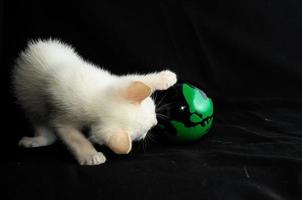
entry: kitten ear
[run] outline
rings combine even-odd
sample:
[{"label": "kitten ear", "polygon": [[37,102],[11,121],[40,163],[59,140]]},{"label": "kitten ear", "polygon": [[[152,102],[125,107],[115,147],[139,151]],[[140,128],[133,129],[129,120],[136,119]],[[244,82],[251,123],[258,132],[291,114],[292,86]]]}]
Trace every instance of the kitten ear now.
[{"label": "kitten ear", "polygon": [[151,88],[142,82],[138,81],[132,81],[129,86],[125,89],[121,91],[121,95],[126,99],[133,103],[139,103],[149,96],[151,95]]},{"label": "kitten ear", "polygon": [[108,142],[107,145],[111,150],[117,154],[128,154],[130,151],[132,147],[132,144],[131,139],[128,133],[126,132],[121,131],[114,134],[110,137]]}]

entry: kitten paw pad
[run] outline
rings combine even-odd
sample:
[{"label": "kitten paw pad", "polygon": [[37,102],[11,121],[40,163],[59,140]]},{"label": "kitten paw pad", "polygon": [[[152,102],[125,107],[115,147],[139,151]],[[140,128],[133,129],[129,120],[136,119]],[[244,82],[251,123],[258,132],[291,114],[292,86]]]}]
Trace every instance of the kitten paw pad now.
[{"label": "kitten paw pad", "polygon": [[42,146],[36,138],[32,137],[24,137],[19,141],[18,145],[22,147],[29,148],[39,147]]},{"label": "kitten paw pad", "polygon": [[105,163],[106,159],[106,157],[102,154],[104,153],[98,152],[94,153],[92,153],[81,157],[81,158],[78,159],[80,165],[98,165],[104,163]]},{"label": "kitten paw pad", "polygon": [[159,82],[160,87],[157,89],[163,90],[167,89],[173,85],[177,82],[177,77],[175,73],[171,71],[167,70],[163,71],[159,73],[160,77],[160,84]]}]

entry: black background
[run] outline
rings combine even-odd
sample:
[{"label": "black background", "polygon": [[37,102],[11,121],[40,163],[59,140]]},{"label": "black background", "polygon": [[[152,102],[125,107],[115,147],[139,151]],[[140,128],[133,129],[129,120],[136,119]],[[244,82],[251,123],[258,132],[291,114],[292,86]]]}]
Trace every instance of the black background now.
[{"label": "black background", "polygon": [[[138,2],[88,1],[22,1],[6,0],[4,4],[4,15],[0,9],[1,78],[3,89],[1,145],[2,162],[4,175],[0,178],[5,184],[4,191],[10,194],[10,199],[22,198],[57,199],[81,198],[108,199],[130,198],[137,199],[246,199],[302,199],[302,89],[302,2],[297,0],[283,1],[279,0],[187,1],[142,1]],[[126,156],[118,156],[103,148],[108,159],[107,163],[101,166],[87,167],[78,166],[64,146],[58,143],[53,146],[34,149],[21,149],[16,146],[17,142],[22,136],[31,134],[31,129],[11,94],[10,83],[10,74],[14,60],[30,39],[50,37],[60,39],[73,45],[83,57],[117,74],[136,72],[142,73],[169,68],[177,73],[180,78],[196,81],[213,100],[215,105],[215,123],[210,133],[197,143],[186,145],[164,144],[150,141],[146,149],[139,144],[135,145],[132,153]]]}]

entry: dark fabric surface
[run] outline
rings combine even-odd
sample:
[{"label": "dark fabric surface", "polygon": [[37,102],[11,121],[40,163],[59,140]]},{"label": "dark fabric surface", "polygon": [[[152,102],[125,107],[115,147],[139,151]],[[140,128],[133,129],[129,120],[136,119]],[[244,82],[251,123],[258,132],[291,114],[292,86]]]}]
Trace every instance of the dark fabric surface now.
[{"label": "dark fabric surface", "polygon": [[[49,1],[4,1],[3,40],[3,56],[1,70],[3,91],[2,104],[3,125],[1,134],[2,170],[1,180],[4,184],[3,195],[8,194],[9,199],[123,199],[233,199],[302,199],[302,47],[302,3],[296,0],[282,1],[259,0],[249,1],[236,0],[232,1],[154,1],[114,3],[110,1],[83,1],[68,3]],[[117,74],[136,72],[148,72],[169,68],[177,73],[180,78],[198,82],[213,100],[215,106],[214,125],[211,131],[201,140],[195,143],[186,145],[164,144],[159,137],[147,144],[137,143],[130,154],[125,156],[115,155],[104,147],[97,147],[105,152],[108,160],[104,165],[90,167],[78,165],[63,145],[59,142],[52,146],[32,149],[22,149],[17,147],[17,141],[24,135],[31,135],[32,130],[10,93],[10,74],[14,59],[25,46],[28,39],[56,37],[74,45],[80,54],[89,60],[104,67]]]}]

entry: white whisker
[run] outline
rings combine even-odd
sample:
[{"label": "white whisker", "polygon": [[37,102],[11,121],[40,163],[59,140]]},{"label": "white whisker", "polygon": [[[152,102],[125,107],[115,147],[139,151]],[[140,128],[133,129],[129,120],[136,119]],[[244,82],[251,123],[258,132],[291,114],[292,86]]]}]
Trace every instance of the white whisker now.
[{"label": "white whisker", "polygon": [[157,107],[159,107],[165,97],[166,97],[167,93],[165,93],[163,97],[161,99],[156,106]]},{"label": "white whisker", "polygon": [[172,102],[171,102],[158,107],[156,110],[157,111],[159,111],[168,106],[176,102],[176,101]]},{"label": "white whisker", "polygon": [[163,114],[157,113],[155,114],[160,117],[167,118],[168,120],[169,117]]}]

